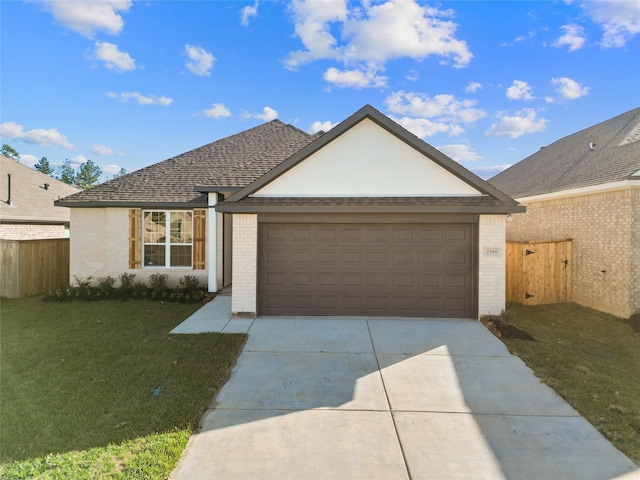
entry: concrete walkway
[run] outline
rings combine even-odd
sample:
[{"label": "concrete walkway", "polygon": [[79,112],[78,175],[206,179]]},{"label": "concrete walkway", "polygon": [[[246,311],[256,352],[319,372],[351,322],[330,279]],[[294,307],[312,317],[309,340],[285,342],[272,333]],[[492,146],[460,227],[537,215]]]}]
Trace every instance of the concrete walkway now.
[{"label": "concrete walkway", "polygon": [[190,480],[204,479],[352,479],[623,479],[640,478],[638,467],[615,448],[562,399],[543,383],[478,322],[470,321],[320,317],[260,317],[249,325],[249,337],[229,380],[203,416],[201,432],[193,436],[171,478]]}]

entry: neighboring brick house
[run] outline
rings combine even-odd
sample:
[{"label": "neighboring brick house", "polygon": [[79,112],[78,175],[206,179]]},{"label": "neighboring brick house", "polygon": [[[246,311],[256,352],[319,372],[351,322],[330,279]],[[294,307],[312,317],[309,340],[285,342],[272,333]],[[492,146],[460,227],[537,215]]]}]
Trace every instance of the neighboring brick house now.
[{"label": "neighboring brick house", "polygon": [[497,188],[526,205],[527,214],[516,214],[507,226],[507,240],[516,242],[553,240],[569,238],[573,240],[572,301],[625,318],[640,311],[640,107],[559,140],[488,180]]},{"label": "neighboring brick house", "polygon": [[371,107],[367,105],[328,132],[310,135],[277,119],[169,159],[56,202],[71,208],[71,276],[96,277],[130,272],[143,281],[152,273],[167,273],[174,284],[183,274],[195,275],[214,292],[232,283],[232,312],[234,316],[279,315],[355,315],[475,318],[482,314],[499,313],[505,307],[505,227],[507,214],[525,211],[522,206]]},{"label": "neighboring brick house", "polygon": [[70,212],[68,208],[54,205],[54,201],[80,191],[78,189],[4,156],[0,156],[0,239],[13,240],[26,240],[60,238],[69,237],[69,230]]}]

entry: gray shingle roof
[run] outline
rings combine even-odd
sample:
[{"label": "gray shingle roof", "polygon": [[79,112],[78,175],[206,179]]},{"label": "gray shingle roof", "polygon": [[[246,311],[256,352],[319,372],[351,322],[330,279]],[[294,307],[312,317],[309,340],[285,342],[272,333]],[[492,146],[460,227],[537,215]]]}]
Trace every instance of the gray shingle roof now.
[{"label": "gray shingle roof", "polygon": [[66,198],[57,203],[68,207],[149,204],[177,204],[206,205],[207,195],[195,190],[206,190],[206,187],[227,187],[231,190],[243,187],[273,168],[314,140],[323,133],[311,135],[291,125],[286,124],[278,120],[263,124],[184,153]]},{"label": "gray shingle roof", "polygon": [[[0,155],[0,219],[4,222],[24,222],[42,224],[56,224],[69,223],[70,213],[67,208],[54,206],[54,200],[78,192],[76,188],[6,157]],[[8,175],[11,175],[11,205],[7,204],[8,196]],[[43,187],[48,184],[47,190]]]},{"label": "gray shingle roof", "polygon": [[520,198],[625,180],[640,171],[640,107],[560,139],[488,180],[492,185],[514,198]]}]

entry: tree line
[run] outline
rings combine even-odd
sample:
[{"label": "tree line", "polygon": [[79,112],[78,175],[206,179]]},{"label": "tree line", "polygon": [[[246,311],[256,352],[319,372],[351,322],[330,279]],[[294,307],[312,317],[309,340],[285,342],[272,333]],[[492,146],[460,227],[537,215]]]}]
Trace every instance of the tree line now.
[{"label": "tree line", "polygon": [[[99,179],[103,172],[101,168],[90,159],[80,165],[76,171],[69,159],[65,160],[62,165],[57,171],[50,165],[47,157],[42,157],[34,166],[35,170],[59,180],[63,182],[81,189],[88,189],[99,183]],[[0,154],[19,162],[21,157],[18,152],[8,144],[4,144],[0,150]],[[120,171],[111,178],[115,179],[126,174],[126,170],[122,167]]]}]

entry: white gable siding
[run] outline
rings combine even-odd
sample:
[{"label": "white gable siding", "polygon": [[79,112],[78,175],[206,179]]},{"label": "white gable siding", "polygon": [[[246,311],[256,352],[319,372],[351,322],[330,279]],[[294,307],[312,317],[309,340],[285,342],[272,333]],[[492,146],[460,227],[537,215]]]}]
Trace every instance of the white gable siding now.
[{"label": "white gable siding", "polygon": [[479,191],[435,163],[370,120],[365,119],[290,170],[256,192],[252,196],[325,197],[356,197],[399,196],[436,196],[481,195]]}]

